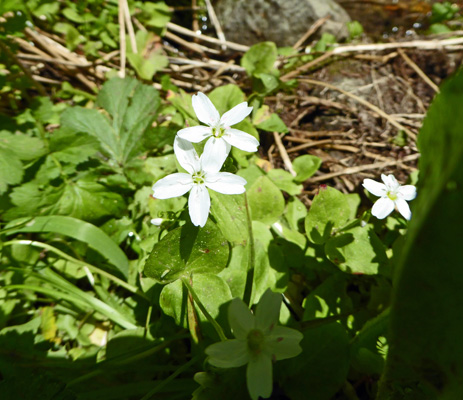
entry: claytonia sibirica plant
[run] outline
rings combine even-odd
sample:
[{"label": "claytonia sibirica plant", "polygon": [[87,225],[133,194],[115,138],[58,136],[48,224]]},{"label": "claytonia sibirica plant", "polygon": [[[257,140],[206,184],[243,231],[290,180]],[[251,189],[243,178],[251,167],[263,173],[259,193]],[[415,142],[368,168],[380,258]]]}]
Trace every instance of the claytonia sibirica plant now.
[{"label": "claytonia sibirica plant", "polygon": [[400,185],[392,174],[387,176],[382,173],[381,178],[384,183],[377,182],[371,179],[365,179],[362,186],[375,196],[381,197],[375,203],[372,208],[372,214],[379,219],[384,219],[396,208],[405,219],[410,220],[412,215],[407,201],[413,200],[416,196],[416,188],[412,185]]},{"label": "claytonia sibirica plant", "polygon": [[161,199],[166,199],[180,196],[190,191],[188,202],[190,216],[193,224],[202,227],[206,224],[210,208],[210,198],[207,187],[222,194],[242,194],[245,190],[246,179],[227,172],[219,172],[224,162],[227,155],[222,154],[215,154],[206,148],[199,158],[191,143],[176,136],[174,143],[174,151],[179,163],[188,173],[181,172],[172,174],[163,178],[153,185],[154,197]]},{"label": "claytonia sibirica plant", "polygon": [[229,323],[236,338],[211,345],[206,349],[206,353],[209,357],[208,362],[216,367],[225,368],[239,367],[247,364],[247,370],[246,375],[249,394],[253,400],[257,400],[259,396],[266,398],[272,394],[272,363],[276,361],[294,357],[298,355],[302,350],[299,344],[303,337],[299,331],[286,327],[278,326],[280,310],[282,299],[281,295],[267,290],[261,298],[256,308],[255,316],[241,299],[236,298],[231,302],[228,312]]},{"label": "claytonia sibirica plant", "polygon": [[206,144],[205,151],[210,151],[217,155],[218,158],[225,158],[230,153],[231,145],[248,152],[256,152],[259,145],[258,140],[249,134],[237,129],[230,127],[240,122],[251,113],[253,107],[248,107],[247,102],[241,103],[224,113],[221,118],[219,113],[208,97],[200,91],[197,95],[193,95],[192,100],[192,104],[198,120],[208,126],[201,125],[187,128],[181,130],[176,134],[181,138],[197,144],[208,137]]}]

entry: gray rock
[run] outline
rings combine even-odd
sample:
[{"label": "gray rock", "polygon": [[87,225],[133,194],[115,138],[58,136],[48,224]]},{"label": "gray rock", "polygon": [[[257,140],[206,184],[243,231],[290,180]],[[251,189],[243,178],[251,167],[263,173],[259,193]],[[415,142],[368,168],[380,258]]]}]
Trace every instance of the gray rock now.
[{"label": "gray rock", "polygon": [[320,18],[330,14],[331,18],[324,24],[319,33],[328,32],[340,39],[348,35],[346,24],[350,20],[349,16],[343,8],[333,0],[216,0],[214,7],[227,40],[249,45],[264,41],[273,41],[279,46],[292,46],[299,38],[303,36],[314,22]]}]

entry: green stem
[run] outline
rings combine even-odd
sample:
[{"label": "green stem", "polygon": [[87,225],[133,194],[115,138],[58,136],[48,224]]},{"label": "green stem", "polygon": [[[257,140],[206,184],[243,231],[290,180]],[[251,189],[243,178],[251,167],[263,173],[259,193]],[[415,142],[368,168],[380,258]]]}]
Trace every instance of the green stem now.
[{"label": "green stem", "polygon": [[254,277],[255,259],[255,246],[253,234],[252,224],[252,220],[250,214],[247,196],[245,191],[244,195],[247,221],[249,250],[247,276],[245,290],[243,300],[249,307],[251,304],[252,294]]},{"label": "green stem", "polygon": [[45,249],[52,252],[65,259],[76,264],[89,268],[93,272],[106,277],[115,283],[129,291],[133,293],[142,297],[149,302],[152,302],[149,298],[136,287],[126,282],[103,270],[88,263],[79,260],[48,244],[40,242],[28,240],[12,240],[3,243],[3,246],[14,245],[26,245]]},{"label": "green stem", "polygon": [[227,339],[222,328],[212,317],[206,309],[200,300],[193,288],[188,281],[188,279],[182,276],[181,280],[193,298],[193,299],[203,314],[215,329],[221,341],[226,341]]}]

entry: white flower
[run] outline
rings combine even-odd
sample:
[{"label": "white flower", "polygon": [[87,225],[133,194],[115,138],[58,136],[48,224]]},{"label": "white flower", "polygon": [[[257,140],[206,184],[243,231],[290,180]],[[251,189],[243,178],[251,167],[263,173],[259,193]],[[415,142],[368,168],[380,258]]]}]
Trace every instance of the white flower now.
[{"label": "white flower", "polygon": [[235,298],[229,305],[228,316],[230,325],[236,338],[213,344],[206,349],[206,353],[209,357],[208,362],[216,367],[225,368],[233,368],[248,364],[246,374],[248,390],[252,399],[257,400],[259,396],[265,398],[270,397],[272,390],[272,363],[276,361],[296,357],[302,350],[299,344],[303,337],[302,333],[292,328],[278,326],[282,296],[268,289],[261,298],[256,308],[255,316],[240,298]]},{"label": "white flower", "polygon": [[228,155],[232,146],[248,152],[256,152],[259,145],[258,140],[249,134],[237,129],[231,128],[231,126],[240,122],[251,113],[253,107],[248,107],[247,102],[240,103],[221,116],[207,96],[201,92],[192,96],[192,104],[197,117],[202,122],[208,126],[201,125],[182,129],[176,134],[181,138],[197,144],[208,137],[205,147],[205,151],[211,152],[220,158]]},{"label": "white flower", "polygon": [[174,173],[163,178],[154,184],[153,189],[153,196],[159,199],[164,199],[181,196],[190,191],[188,203],[191,220],[194,225],[203,227],[207,220],[210,208],[210,197],[207,188],[225,194],[242,194],[245,190],[246,179],[227,172],[219,172],[225,160],[226,155],[221,158],[216,155],[205,150],[199,158],[191,143],[176,136],[174,143],[174,151],[179,163],[188,173]]},{"label": "white flower", "polygon": [[396,208],[405,219],[410,220],[411,218],[411,212],[407,202],[413,200],[416,196],[416,188],[412,185],[401,186],[392,174],[387,176],[382,173],[381,178],[384,183],[377,182],[371,179],[365,179],[362,186],[372,194],[381,198],[376,201],[372,208],[372,214],[379,219],[383,219],[386,217]]}]

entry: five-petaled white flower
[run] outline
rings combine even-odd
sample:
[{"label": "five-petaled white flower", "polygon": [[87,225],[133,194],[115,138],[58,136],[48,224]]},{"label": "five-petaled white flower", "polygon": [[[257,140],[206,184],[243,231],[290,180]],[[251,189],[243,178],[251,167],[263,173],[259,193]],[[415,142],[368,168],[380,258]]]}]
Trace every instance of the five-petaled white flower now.
[{"label": "five-petaled white flower", "polygon": [[247,102],[240,103],[221,116],[208,97],[202,91],[197,94],[192,96],[192,104],[197,117],[202,122],[208,126],[201,125],[185,128],[177,132],[178,136],[193,143],[197,143],[209,137],[203,152],[210,152],[220,158],[225,157],[230,153],[231,145],[248,152],[256,152],[259,145],[258,140],[249,134],[237,129],[231,128],[231,126],[240,122],[251,113],[253,107],[248,107]]},{"label": "five-petaled white flower", "polygon": [[241,299],[235,298],[229,305],[228,316],[230,325],[236,338],[213,344],[206,349],[206,353],[209,357],[208,362],[216,367],[225,368],[232,368],[248,364],[246,376],[248,390],[252,399],[257,400],[259,396],[265,398],[270,397],[272,390],[272,363],[276,361],[294,357],[298,355],[302,350],[299,344],[303,337],[302,333],[292,328],[278,326],[282,296],[268,289],[261,298],[258,304],[254,316]]},{"label": "five-petaled white flower", "polygon": [[207,187],[222,194],[240,194],[245,192],[246,179],[227,172],[219,172],[224,162],[227,155],[220,157],[220,155],[205,151],[199,158],[191,143],[176,136],[174,143],[174,151],[179,163],[188,173],[176,173],[166,176],[155,183],[153,187],[153,196],[159,199],[165,199],[180,196],[190,191],[188,202],[190,216],[193,224],[202,227],[206,224],[210,209],[210,198]]},{"label": "five-petaled white flower", "polygon": [[387,176],[382,173],[381,178],[384,183],[377,182],[371,179],[365,179],[363,182],[363,187],[367,189],[372,194],[381,198],[376,201],[372,208],[372,214],[379,219],[383,219],[389,215],[396,207],[399,212],[405,219],[410,220],[412,215],[407,202],[413,200],[416,196],[416,188],[412,185],[401,186],[392,174]]}]

